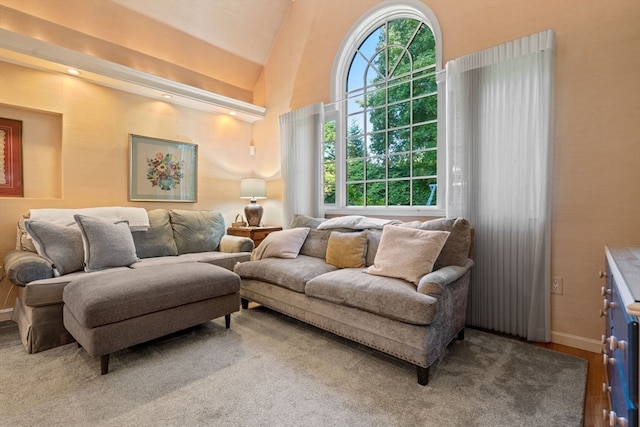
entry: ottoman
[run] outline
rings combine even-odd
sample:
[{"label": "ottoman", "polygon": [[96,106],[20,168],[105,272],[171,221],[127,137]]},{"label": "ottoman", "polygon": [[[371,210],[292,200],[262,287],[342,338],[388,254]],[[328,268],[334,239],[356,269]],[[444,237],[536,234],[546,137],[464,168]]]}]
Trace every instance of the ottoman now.
[{"label": "ottoman", "polygon": [[241,278],[225,268],[203,263],[193,262],[127,270],[77,279],[68,284],[63,291],[63,320],[65,328],[91,356],[101,356],[101,374],[108,374],[109,354],[122,349],[200,324],[224,315],[226,327],[230,328],[230,314],[239,310],[240,304],[239,291]]}]

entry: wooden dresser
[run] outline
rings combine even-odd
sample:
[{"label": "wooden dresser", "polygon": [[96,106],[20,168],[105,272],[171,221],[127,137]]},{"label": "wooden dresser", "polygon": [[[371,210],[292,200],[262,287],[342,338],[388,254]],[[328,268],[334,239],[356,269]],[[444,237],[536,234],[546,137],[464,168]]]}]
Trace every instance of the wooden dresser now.
[{"label": "wooden dresser", "polygon": [[640,248],[613,248],[605,247],[606,266],[607,272],[601,276],[606,276],[606,287],[602,287],[603,304],[600,316],[606,316],[606,332],[603,336],[603,360],[605,365],[606,380],[602,390],[608,394],[610,405],[603,410],[603,416],[609,426],[621,426],[638,427],[638,388],[640,371],[638,354],[640,303]]}]

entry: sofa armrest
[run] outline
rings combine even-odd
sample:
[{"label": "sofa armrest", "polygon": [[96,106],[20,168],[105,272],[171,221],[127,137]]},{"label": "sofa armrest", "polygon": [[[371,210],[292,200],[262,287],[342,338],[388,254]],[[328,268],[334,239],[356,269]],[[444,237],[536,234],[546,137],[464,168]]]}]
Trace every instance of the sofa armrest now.
[{"label": "sofa armrest", "polygon": [[417,288],[418,292],[438,298],[442,293],[443,288],[461,278],[475,263],[470,259],[467,259],[464,266],[447,266],[423,276],[419,282]]},{"label": "sofa armrest", "polygon": [[254,241],[247,237],[223,235],[219,245],[219,251],[226,253],[252,252],[254,248]]},{"label": "sofa armrest", "polygon": [[41,256],[34,252],[19,250],[12,250],[4,257],[4,265],[8,278],[13,284],[23,286],[35,280],[50,278],[54,277],[52,264]]}]

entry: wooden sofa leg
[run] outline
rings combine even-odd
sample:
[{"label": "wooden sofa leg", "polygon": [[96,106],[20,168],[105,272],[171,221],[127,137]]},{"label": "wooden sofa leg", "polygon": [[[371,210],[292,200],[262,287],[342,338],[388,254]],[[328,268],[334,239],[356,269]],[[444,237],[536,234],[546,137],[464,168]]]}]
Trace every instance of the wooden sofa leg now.
[{"label": "wooden sofa leg", "polygon": [[108,373],[109,365],[109,354],[105,354],[107,355],[103,355],[100,357],[101,367],[101,375],[104,375]]},{"label": "wooden sofa leg", "polygon": [[231,316],[232,315],[229,314],[225,315],[225,325],[226,329],[229,329],[230,327]]},{"label": "wooden sofa leg", "polygon": [[417,366],[417,370],[418,384],[425,386],[428,384],[429,378],[429,367],[423,368],[425,367]]},{"label": "wooden sofa leg", "polygon": [[457,340],[461,340],[460,341],[464,340],[464,335],[465,329],[463,329],[465,328],[461,329],[457,335]]},{"label": "wooden sofa leg", "polygon": [[243,298],[241,298],[241,307],[244,309],[248,309],[248,307],[249,301],[247,299]]}]

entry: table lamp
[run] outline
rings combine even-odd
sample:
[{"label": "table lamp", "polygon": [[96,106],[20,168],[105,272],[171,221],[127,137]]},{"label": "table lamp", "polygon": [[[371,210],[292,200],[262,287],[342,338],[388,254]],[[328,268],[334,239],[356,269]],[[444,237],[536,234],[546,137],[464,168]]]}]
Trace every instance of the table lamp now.
[{"label": "table lamp", "polygon": [[250,203],[244,208],[245,216],[249,226],[258,226],[260,225],[263,213],[263,207],[257,204],[256,200],[266,198],[266,183],[264,179],[250,178],[241,179],[240,197],[244,199],[250,199]]}]

